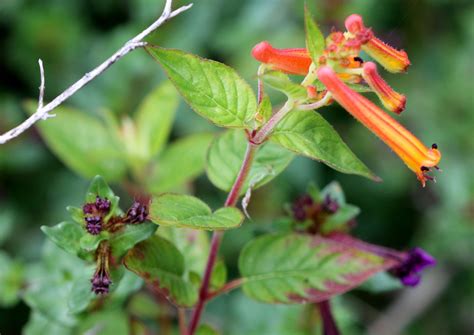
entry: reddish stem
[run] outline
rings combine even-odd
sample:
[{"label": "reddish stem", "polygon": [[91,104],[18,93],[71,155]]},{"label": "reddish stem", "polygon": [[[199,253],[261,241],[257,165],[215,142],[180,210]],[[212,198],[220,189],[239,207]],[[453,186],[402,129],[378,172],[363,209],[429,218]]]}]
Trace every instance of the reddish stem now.
[{"label": "reddish stem", "polygon": [[332,314],[329,300],[327,300],[322,302],[318,303],[319,310],[323,323],[323,334],[326,335],[340,335],[340,333],[338,329]]},{"label": "reddish stem", "polygon": [[208,294],[206,298],[208,301],[224,293],[226,293],[242,285],[243,281],[243,279],[242,278],[238,278],[236,279],[231,281],[227,283],[219,289],[215,291]]},{"label": "reddish stem", "polygon": [[[200,288],[198,301],[190,322],[188,335],[193,335],[195,332],[199,323],[203,310],[205,304],[208,299],[209,293],[209,286],[212,273],[217,257],[218,251],[223,234],[223,231],[214,231],[212,237],[210,249],[202,283]],[[258,146],[252,143],[248,142],[246,152],[239,172],[225,202],[225,207],[231,207],[235,206],[245,181],[250,171],[254,156]]]}]

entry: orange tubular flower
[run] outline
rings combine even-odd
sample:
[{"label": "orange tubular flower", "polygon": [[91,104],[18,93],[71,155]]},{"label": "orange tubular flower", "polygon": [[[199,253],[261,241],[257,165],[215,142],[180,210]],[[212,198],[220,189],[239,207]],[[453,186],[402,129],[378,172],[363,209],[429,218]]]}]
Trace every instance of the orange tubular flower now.
[{"label": "orange tubular flower", "polygon": [[406,71],[410,64],[408,57],[405,51],[401,50],[397,50],[381,41],[381,40],[372,35],[371,29],[365,27],[361,16],[354,14],[348,17],[345,22],[345,26],[347,30],[362,42],[361,48],[389,71],[394,73]]},{"label": "orange tubular flower", "polygon": [[431,148],[427,148],[413,135],[400,124],[366,98],[353,91],[340,80],[332,69],[327,66],[322,66],[317,73],[318,79],[323,83],[332,95],[334,99],[358,120],[373,132],[389,146],[405,163],[415,173],[424,187],[427,180],[432,180],[434,179],[426,173],[433,167],[437,169],[437,165],[441,158],[441,154],[434,143]]},{"label": "orange tubular flower", "polygon": [[406,97],[403,95],[398,93],[391,88],[380,76],[377,71],[376,63],[370,62],[366,62],[363,66],[363,71],[362,75],[364,79],[371,88],[377,95],[381,101],[384,106],[389,110],[398,114],[399,114],[405,109],[406,101]]},{"label": "orange tubular flower", "polygon": [[273,48],[269,42],[263,41],[256,45],[252,50],[252,56],[260,62],[271,65],[273,69],[281,71],[286,73],[300,75],[306,75],[308,72],[312,61],[307,50],[303,48],[293,49],[279,49]]}]

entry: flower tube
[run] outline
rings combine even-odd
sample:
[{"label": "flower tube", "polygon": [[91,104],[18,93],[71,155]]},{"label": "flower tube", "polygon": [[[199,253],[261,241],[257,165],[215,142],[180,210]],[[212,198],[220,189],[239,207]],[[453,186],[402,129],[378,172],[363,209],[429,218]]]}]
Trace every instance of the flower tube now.
[{"label": "flower tube", "polygon": [[405,109],[406,101],[406,97],[393,90],[383,79],[378,73],[375,63],[371,62],[365,62],[363,66],[363,70],[362,75],[364,79],[371,88],[377,95],[381,101],[384,106],[389,110],[398,114],[399,114]]},{"label": "flower tube", "polygon": [[332,69],[327,66],[323,66],[317,72],[318,79],[324,84],[334,99],[352,115],[374,133],[392,149],[417,176],[424,187],[427,180],[434,179],[426,173],[434,166],[436,169],[442,155],[435,144],[430,148],[425,147],[422,142],[395,120],[366,98],[353,91],[340,80]]},{"label": "flower tube", "polygon": [[263,63],[271,65],[272,68],[286,73],[300,75],[306,75],[309,71],[312,61],[307,50],[303,48],[289,49],[281,49],[273,48],[269,42],[264,41],[257,44],[252,50],[252,56],[257,60]]},{"label": "flower tube", "polygon": [[365,28],[361,15],[353,14],[346,19],[345,24],[346,29],[353,35],[362,42],[361,48],[385,68],[392,73],[405,72],[409,66],[410,62],[406,53],[404,50],[397,50],[382,41],[373,35],[370,28]]}]

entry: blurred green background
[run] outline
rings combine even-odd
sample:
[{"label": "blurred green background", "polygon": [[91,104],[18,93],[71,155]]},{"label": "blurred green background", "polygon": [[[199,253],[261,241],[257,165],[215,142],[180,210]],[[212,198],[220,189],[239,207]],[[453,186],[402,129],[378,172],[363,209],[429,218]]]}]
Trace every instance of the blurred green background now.
[{"label": "blurred green background", "polygon": [[[342,30],[344,18],[352,13],[360,13],[380,38],[408,52],[412,65],[407,75],[382,74],[396,90],[408,95],[407,110],[398,118],[426,144],[437,143],[443,155],[436,184],[431,183],[423,190],[415,177],[390,150],[340,108],[332,107],[320,111],[332,123],[356,154],[383,179],[384,183],[375,183],[359,177],[340,174],[321,164],[302,158],[295,159],[287,170],[272,182],[254,193],[249,211],[253,219],[241,229],[227,233],[222,248],[231,276],[236,274],[236,259],[240,248],[256,231],[264,229],[283,214],[285,205],[303,193],[310,181],[322,186],[333,180],[339,181],[345,190],[348,201],[362,208],[355,234],[362,239],[399,249],[405,249],[417,245],[426,249],[440,261],[437,268],[426,272],[422,286],[379,295],[356,291],[336,300],[336,317],[348,334],[469,334],[474,330],[474,177],[474,84],[474,6],[471,0],[365,0],[355,1],[333,0],[306,0],[316,19],[326,34],[334,26]],[[37,97],[39,82],[38,57],[44,61],[46,75],[46,100],[52,99],[81,76],[104,60],[126,41],[150,24],[161,12],[163,0],[0,0],[0,133],[10,129],[25,118],[23,100]],[[258,64],[250,56],[251,47],[263,39],[278,47],[304,47],[303,1],[281,0],[196,0],[192,9],[169,22],[149,38],[152,43],[168,47],[178,48],[229,64],[255,86],[255,74]],[[35,128],[0,148],[0,247],[17,262],[31,262],[37,259],[45,238],[38,227],[57,223],[68,217],[65,208],[68,204],[79,205],[89,182],[70,171],[46,147]],[[69,100],[66,104],[99,116],[105,107],[118,115],[129,115],[148,92],[164,79],[163,71],[144,51],[138,50],[127,56]],[[294,334],[293,324],[312,319],[304,307],[267,306],[250,301],[238,291],[209,303],[205,318],[228,334]],[[0,333],[17,335],[28,320],[29,310],[25,304],[3,295],[0,308]],[[171,138],[204,131],[219,131],[216,127],[199,118],[182,101]],[[193,186],[195,193],[213,205],[221,204],[225,195],[210,184],[205,176],[200,176]],[[275,103],[283,97],[274,94]],[[176,0],[175,7],[186,2]]]}]

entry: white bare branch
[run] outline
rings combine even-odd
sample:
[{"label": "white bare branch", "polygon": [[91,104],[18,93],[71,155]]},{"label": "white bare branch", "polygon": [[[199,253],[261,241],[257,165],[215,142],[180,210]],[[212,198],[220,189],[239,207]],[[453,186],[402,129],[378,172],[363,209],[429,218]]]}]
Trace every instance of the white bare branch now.
[{"label": "white bare branch", "polygon": [[172,4],[172,0],[166,0],[165,6],[161,15],[155,22],[139,34],[127,42],[116,52],[101,64],[91,71],[87,73],[48,104],[43,107],[45,85],[44,70],[42,60],[38,61],[40,68],[41,81],[39,98],[37,111],[22,123],[16,127],[8,131],[0,136],[0,144],[3,144],[16,137],[28,129],[39,120],[43,120],[54,116],[49,113],[98,76],[100,75],[112,65],[127,54],[136,49],[148,45],[142,40],[168,20],[176,16],[192,7],[192,3],[181,7],[173,11],[171,10]]}]

